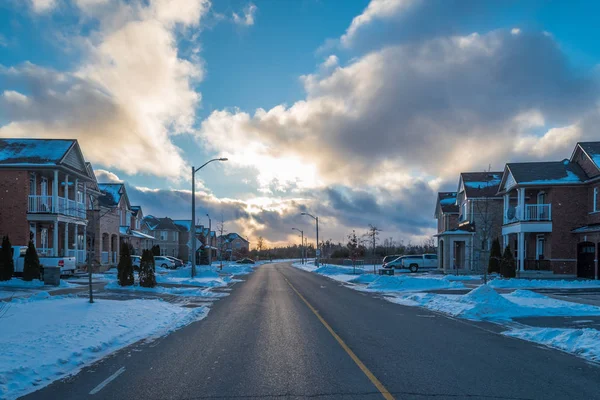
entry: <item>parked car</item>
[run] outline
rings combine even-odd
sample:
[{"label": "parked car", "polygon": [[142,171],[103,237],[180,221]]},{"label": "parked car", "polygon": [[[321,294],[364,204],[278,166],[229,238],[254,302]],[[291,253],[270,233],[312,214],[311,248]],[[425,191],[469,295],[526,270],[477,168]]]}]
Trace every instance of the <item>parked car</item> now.
[{"label": "parked car", "polygon": [[174,269],[176,268],[176,265],[174,261],[165,256],[154,256],[155,264],[155,266],[159,266],[163,268]]},{"label": "parked car", "polygon": [[398,258],[402,256],[400,255],[388,255],[383,258],[382,264],[386,265],[385,264],[397,259]]},{"label": "parked car", "polygon": [[134,270],[138,271],[140,269],[141,257],[136,255],[132,255],[131,258],[134,269]]},{"label": "parked car", "polygon": [[175,262],[175,267],[177,268],[183,266],[183,261],[180,259],[174,257],[168,256],[164,256],[167,258]]},{"label": "parked car", "polygon": [[[75,257],[55,257],[39,256],[39,262],[42,267],[55,267],[59,266],[61,269],[61,275],[73,275],[76,268],[76,261]],[[24,265],[24,260],[27,249],[27,246],[12,246],[12,251],[15,275],[20,275],[23,273]]]},{"label": "parked car", "polygon": [[241,264],[255,264],[255,261],[249,258],[244,258],[237,261],[236,262],[236,263]]},{"label": "parked car", "polygon": [[[404,268],[403,264],[402,263],[402,258],[405,256],[386,256],[388,257],[384,258],[384,262],[382,267],[388,269],[392,268],[395,269],[400,269]],[[396,258],[389,259],[386,261],[387,260],[385,259],[389,257],[394,257]]]},{"label": "parked car", "polygon": [[436,269],[438,266],[438,261],[437,254],[424,254],[422,255],[410,255],[402,257],[402,262],[403,268],[407,268],[412,272],[416,272],[420,269]]}]

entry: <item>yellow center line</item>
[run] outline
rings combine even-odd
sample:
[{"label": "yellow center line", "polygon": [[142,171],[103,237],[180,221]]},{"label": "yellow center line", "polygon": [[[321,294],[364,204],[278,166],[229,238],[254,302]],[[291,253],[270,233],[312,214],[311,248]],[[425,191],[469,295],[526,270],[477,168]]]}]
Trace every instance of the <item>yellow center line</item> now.
[{"label": "yellow center line", "polygon": [[319,313],[305,298],[291,283],[284,275],[285,281],[316,316],[344,350],[373,384],[379,391],[386,400],[396,400],[393,396],[385,387],[366,366],[324,319]]}]

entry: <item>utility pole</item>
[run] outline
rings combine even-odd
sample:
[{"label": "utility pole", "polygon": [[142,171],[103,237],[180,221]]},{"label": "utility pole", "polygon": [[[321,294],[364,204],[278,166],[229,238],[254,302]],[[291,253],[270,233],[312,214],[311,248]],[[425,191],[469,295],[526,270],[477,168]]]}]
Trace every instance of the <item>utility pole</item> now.
[{"label": "utility pole", "polygon": [[209,266],[212,266],[212,242],[211,223],[211,219],[208,213],[205,215],[208,217],[209,221],[209,229],[208,233],[209,243],[209,253],[208,258],[209,262]]},{"label": "utility pole", "polygon": [[298,229],[296,228],[292,228],[292,229],[300,232],[301,234],[301,263],[304,264],[305,262],[304,245],[304,241],[303,230]]},{"label": "utility pole", "polygon": [[316,217],[306,212],[302,212],[301,215],[305,215],[309,216],[315,220],[316,222],[316,249],[315,266],[319,267],[320,252],[319,243],[319,221],[318,217]]},{"label": "utility pole", "polygon": [[191,167],[192,171],[192,211],[190,231],[190,235],[192,238],[192,260],[191,277],[194,278],[196,273],[196,236],[195,197],[195,173],[201,169],[208,164],[215,161],[227,161],[227,158],[216,158],[208,161],[196,169],[194,166]]}]

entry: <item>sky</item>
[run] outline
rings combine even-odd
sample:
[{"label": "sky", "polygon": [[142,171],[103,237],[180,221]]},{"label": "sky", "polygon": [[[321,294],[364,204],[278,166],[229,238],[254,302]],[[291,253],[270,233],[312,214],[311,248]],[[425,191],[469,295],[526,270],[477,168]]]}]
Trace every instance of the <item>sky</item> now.
[{"label": "sky", "polygon": [[459,172],[502,170],[506,162],[568,159],[577,141],[598,140],[600,48],[597,20],[600,4],[594,1],[376,0],[71,0],[0,0],[0,137],[48,137],[77,139],[101,182],[125,181],[131,202],[142,206],[145,214],[189,219],[191,199],[191,168],[215,157],[227,157],[229,161],[211,163],[197,173],[197,212],[201,223],[223,219],[226,229],[254,240],[261,235],[272,245],[300,242],[292,228],[302,229],[313,242],[314,220],[299,213],[308,212],[320,218],[320,238],[344,242],[353,230],[363,234],[371,223],[381,229],[381,237],[418,243],[435,234],[434,210],[437,191],[456,190]]}]

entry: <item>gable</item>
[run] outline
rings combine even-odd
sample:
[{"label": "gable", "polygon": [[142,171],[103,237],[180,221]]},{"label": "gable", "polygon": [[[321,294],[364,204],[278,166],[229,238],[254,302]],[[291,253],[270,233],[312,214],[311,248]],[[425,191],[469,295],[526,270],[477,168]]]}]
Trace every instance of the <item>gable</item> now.
[{"label": "gable", "polygon": [[508,191],[516,185],[516,181],[513,175],[510,171],[511,170],[507,169],[507,173],[503,188],[504,191]]},{"label": "gable", "polygon": [[[595,155],[595,146],[593,146],[589,143],[578,143],[575,148],[570,161],[574,163],[577,163],[590,178],[594,178],[600,175],[600,153]],[[587,147],[588,151],[585,151],[584,146]]]},{"label": "gable", "polygon": [[60,163],[80,172],[87,174],[87,170],[84,159],[78,144],[75,141],[75,145],[70,148],[62,159]]}]

